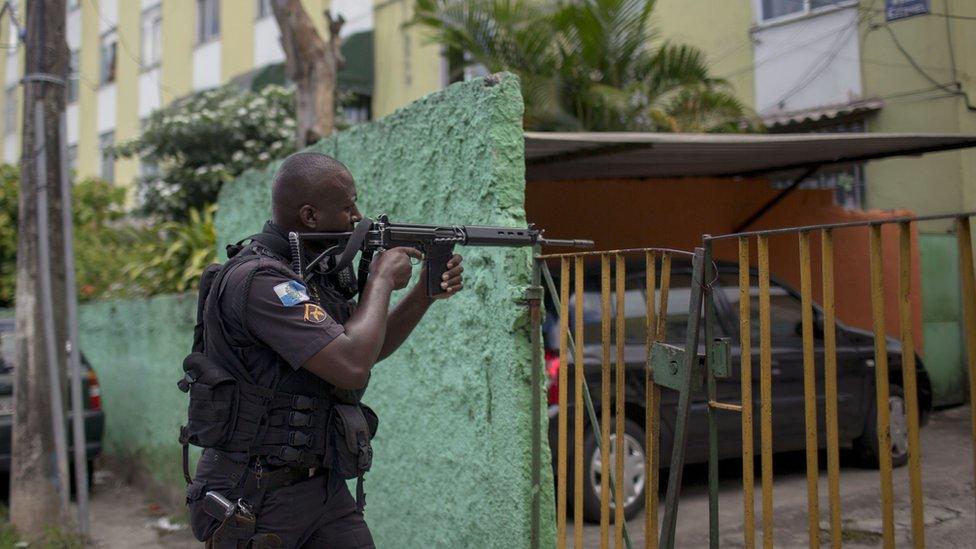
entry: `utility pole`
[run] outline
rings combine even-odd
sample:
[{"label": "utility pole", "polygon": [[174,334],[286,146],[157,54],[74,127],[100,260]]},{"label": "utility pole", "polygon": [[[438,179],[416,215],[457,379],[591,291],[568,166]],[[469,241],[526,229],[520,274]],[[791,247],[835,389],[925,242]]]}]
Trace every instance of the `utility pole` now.
[{"label": "utility pole", "polygon": [[22,154],[18,236],[16,310],[17,337],[16,348],[17,361],[14,376],[15,407],[10,482],[11,522],[27,540],[40,540],[46,526],[63,526],[68,518],[67,449],[62,388],[65,354],[62,345],[68,338],[65,310],[65,292],[64,231],[61,223],[63,202],[61,188],[60,122],[64,112],[69,53],[65,33],[65,0],[31,0],[23,3],[26,13]]}]

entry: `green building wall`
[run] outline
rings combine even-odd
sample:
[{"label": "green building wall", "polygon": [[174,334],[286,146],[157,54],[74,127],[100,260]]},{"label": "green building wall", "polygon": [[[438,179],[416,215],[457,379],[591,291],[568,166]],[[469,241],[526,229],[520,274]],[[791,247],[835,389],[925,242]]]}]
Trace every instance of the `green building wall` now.
[{"label": "green building wall", "polygon": [[[458,249],[465,257],[465,290],[453,298],[435,304],[403,348],[376,367],[365,399],[380,415],[373,469],[366,477],[367,517],[379,547],[524,547],[530,544],[533,495],[538,489],[543,547],[554,541],[553,485],[548,446],[532,449],[533,433],[546,428],[544,410],[537,410],[538,424],[533,423],[532,394],[541,395],[544,387],[531,385],[530,328],[526,309],[518,302],[531,279],[531,249]],[[517,79],[508,74],[455,85],[426,97],[377,122],[352,128],[311,147],[336,156],[349,167],[357,182],[361,210],[367,214],[388,213],[394,221],[524,226],[524,149],[521,126],[522,102]],[[186,399],[175,387],[182,358],[189,350],[196,296],[163,296],[147,300],[90,304],[81,308],[81,344],[100,374],[107,418],[106,453],[136,459],[160,483],[178,490],[183,484],[176,434],[185,417]],[[218,249],[259,230],[270,211],[269,188],[277,162],[263,171],[251,171],[222,189],[217,217]],[[532,486],[532,451],[541,452],[541,487]]]}]

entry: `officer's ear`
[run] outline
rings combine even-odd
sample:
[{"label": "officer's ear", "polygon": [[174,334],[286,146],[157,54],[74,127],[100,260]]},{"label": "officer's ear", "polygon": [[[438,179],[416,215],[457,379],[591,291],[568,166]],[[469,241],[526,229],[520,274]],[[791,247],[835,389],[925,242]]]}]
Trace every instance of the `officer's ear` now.
[{"label": "officer's ear", "polygon": [[309,229],[315,229],[317,225],[317,220],[318,214],[317,209],[310,205],[306,204],[299,209],[299,217],[302,225]]}]

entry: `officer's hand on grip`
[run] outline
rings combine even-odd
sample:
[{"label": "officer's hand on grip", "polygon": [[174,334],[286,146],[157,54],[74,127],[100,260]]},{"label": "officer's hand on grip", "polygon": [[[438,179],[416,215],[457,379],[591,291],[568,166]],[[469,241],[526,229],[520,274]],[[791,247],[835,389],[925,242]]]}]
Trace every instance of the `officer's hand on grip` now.
[{"label": "officer's hand on grip", "polygon": [[393,284],[393,289],[403,289],[409,281],[412,271],[412,265],[411,258],[420,260],[424,257],[420,251],[409,247],[396,247],[382,252],[373,262],[371,269],[372,276],[385,278]]},{"label": "officer's hand on grip", "polygon": [[[436,300],[448,298],[460,291],[463,287],[463,279],[462,274],[464,269],[461,264],[463,260],[462,256],[458,254],[454,254],[447,264],[447,269],[442,276],[440,286],[445,291],[432,297]],[[425,274],[421,273],[421,279],[423,280]]]}]

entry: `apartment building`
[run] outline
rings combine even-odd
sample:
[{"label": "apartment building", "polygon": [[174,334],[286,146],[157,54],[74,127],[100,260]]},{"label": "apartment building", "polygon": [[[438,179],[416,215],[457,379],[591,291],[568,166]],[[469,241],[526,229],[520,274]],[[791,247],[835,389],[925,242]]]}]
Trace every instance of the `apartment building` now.
[{"label": "apartment building", "polygon": [[[267,0],[67,0],[67,42],[72,56],[66,119],[69,163],[80,177],[95,176],[128,186],[144,167],[135,159],[115,159],[110,152],[112,145],[137,137],[142,121],[153,111],[191,93],[218,86],[284,61],[277,25]],[[5,51],[0,52],[0,75],[3,79],[0,107],[3,113],[2,162],[18,163],[21,152],[22,97],[23,47],[18,43],[14,21],[5,17],[0,32]],[[372,7],[362,0],[303,0],[303,4],[321,34],[325,36],[325,10],[332,8],[347,16],[343,36],[371,52],[372,40],[356,35],[372,28]],[[23,0],[14,3],[16,13],[23,24]],[[350,73],[371,73],[371,68],[354,66]]]}]

